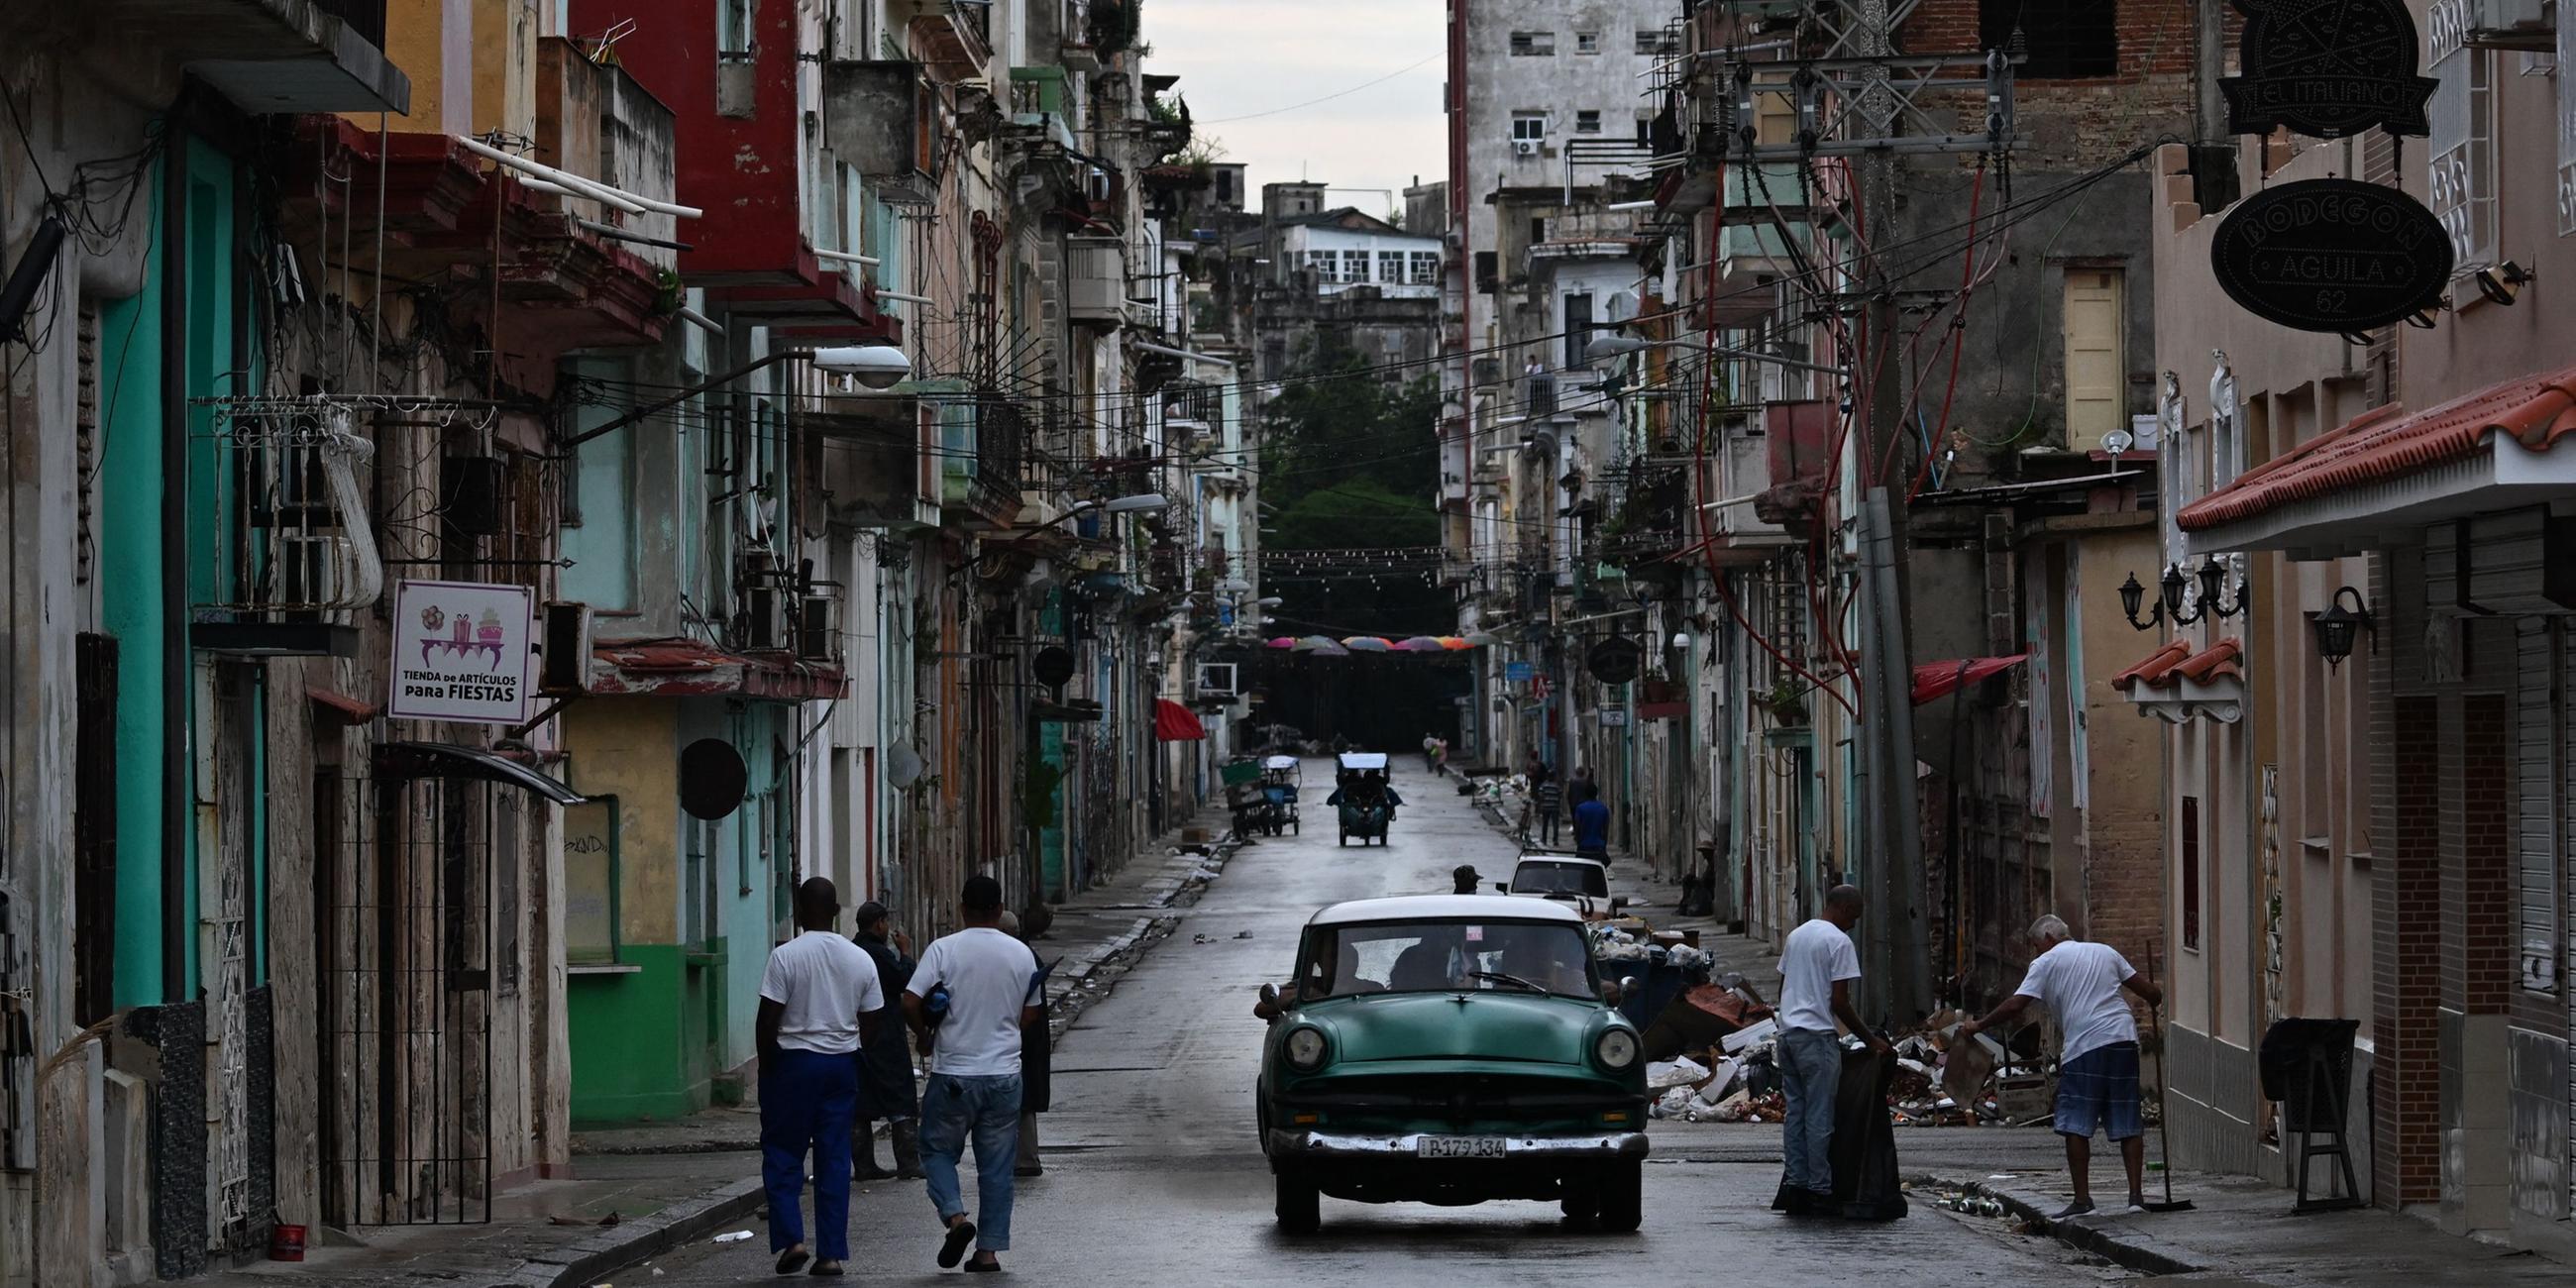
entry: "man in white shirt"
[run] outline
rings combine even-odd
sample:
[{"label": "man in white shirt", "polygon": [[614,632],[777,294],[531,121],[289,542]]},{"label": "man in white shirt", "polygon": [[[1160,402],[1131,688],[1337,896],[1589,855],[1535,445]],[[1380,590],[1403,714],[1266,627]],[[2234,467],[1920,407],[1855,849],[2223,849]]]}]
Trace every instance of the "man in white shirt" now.
[{"label": "man in white shirt", "polygon": [[[837,931],[837,890],[830,880],[817,877],[800,884],[794,897],[799,935],[772,951],[764,971],[755,1025],[759,1063],[763,1176],[771,1213],[771,1242],[779,1273],[841,1274],[846,1260],[852,1129],[857,1107],[863,1026],[884,1003],[878,971],[868,954]],[[815,1253],[807,1250],[800,1208],[808,1153],[814,1160]]]},{"label": "man in white shirt", "polygon": [[1843,1057],[1837,1022],[1881,1055],[1892,1049],[1859,1018],[1849,987],[1861,974],[1849,932],[1861,917],[1862,897],[1857,887],[1844,883],[1828,892],[1822,914],[1791,931],[1778,964],[1782,980],[1777,1020],[1781,1034],[1775,1048],[1786,1101],[1784,1120],[1784,1186],[1777,1207],[1793,1216],[1831,1211],[1834,1203],[1830,1148],[1834,1130],[1834,1110]]},{"label": "man in white shirt", "polygon": [[2051,1219],[2062,1220],[2096,1211],[2089,1190],[2090,1139],[2098,1128],[2120,1147],[2128,1181],[2128,1212],[2143,1212],[2143,1133],[2137,1025],[2123,989],[2154,1006],[2161,1004],[2161,988],[2137,974],[2115,948],[2076,940],[2063,920],[2053,915],[2039,918],[2029,933],[2040,950],[2017,992],[1984,1018],[1961,1025],[1960,1041],[2019,1015],[2036,1000],[2055,1016],[2063,1036],[2054,1127],[2063,1137],[2074,1190],[2073,1201]]},{"label": "man in white shirt", "polygon": [[[1043,1023],[1043,1008],[1031,1001],[1039,967],[1031,950],[1001,930],[1002,890],[994,878],[980,875],[969,878],[961,889],[962,930],[932,943],[923,955],[902,997],[906,1016],[932,1053],[929,1083],[922,1100],[919,1141],[929,1194],[946,1232],[936,1263],[943,1269],[957,1266],[970,1242],[977,1249],[968,1271],[998,1271],[997,1253],[1008,1249],[1022,1094],[1022,1026]],[[975,1155],[982,1222],[968,1219],[957,1169],[970,1138]],[[945,996],[945,1008],[934,1015],[930,998]]]}]

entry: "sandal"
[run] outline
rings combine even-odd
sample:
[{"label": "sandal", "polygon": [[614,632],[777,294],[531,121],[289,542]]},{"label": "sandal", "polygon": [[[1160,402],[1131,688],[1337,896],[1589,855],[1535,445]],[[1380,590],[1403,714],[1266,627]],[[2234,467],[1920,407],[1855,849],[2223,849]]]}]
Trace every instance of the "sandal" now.
[{"label": "sandal", "polygon": [[937,1265],[942,1269],[954,1268],[964,1259],[966,1251],[977,1233],[974,1223],[970,1220],[960,1220],[947,1227],[945,1241],[937,1256]]},{"label": "sandal", "polygon": [[783,1275],[795,1274],[805,1269],[812,1260],[812,1254],[805,1248],[797,1245],[782,1253],[776,1263],[776,1273]]}]

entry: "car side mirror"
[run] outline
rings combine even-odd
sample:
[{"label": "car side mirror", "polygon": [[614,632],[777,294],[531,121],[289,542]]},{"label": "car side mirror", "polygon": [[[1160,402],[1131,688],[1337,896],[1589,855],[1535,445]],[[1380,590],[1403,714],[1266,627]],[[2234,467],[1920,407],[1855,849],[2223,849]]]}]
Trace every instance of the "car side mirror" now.
[{"label": "car side mirror", "polygon": [[1499,881],[1494,883],[1494,890],[1498,893],[1509,893],[1509,888],[1508,883]]},{"label": "car side mirror", "polygon": [[1274,1006],[1279,1002],[1281,995],[1276,985],[1272,983],[1264,983],[1259,990],[1260,1000],[1265,1004]]},{"label": "car side mirror", "polygon": [[1610,901],[1610,908],[1615,913],[1625,909],[1629,904],[1630,900],[1628,896],[1615,896]]}]

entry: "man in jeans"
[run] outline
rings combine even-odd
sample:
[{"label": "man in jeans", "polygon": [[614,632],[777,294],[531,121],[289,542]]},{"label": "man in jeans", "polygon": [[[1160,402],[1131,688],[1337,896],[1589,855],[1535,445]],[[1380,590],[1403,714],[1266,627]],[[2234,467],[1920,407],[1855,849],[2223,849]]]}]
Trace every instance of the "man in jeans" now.
[{"label": "man in jeans", "polygon": [[1880,1055],[1892,1049],[1860,1019],[1850,997],[1850,984],[1861,976],[1850,932],[1861,916],[1862,896],[1857,887],[1845,883],[1829,891],[1822,916],[1798,926],[1787,938],[1779,964],[1782,981],[1777,1017],[1781,1035],[1776,1048],[1786,1101],[1784,1128],[1785,1183],[1778,1206],[1793,1217],[1831,1211],[1834,1204],[1830,1149],[1834,1128],[1834,1108],[1843,1059],[1837,1021]]},{"label": "man in jeans", "polygon": [[[1029,948],[1000,929],[1003,893],[996,879],[980,875],[967,879],[960,894],[963,929],[928,946],[906,986],[903,1003],[907,1018],[932,1051],[931,1071],[921,1108],[920,1147],[930,1197],[946,1230],[936,1263],[943,1269],[957,1266],[970,1243],[977,1249],[967,1271],[999,1271],[998,1253],[1008,1249],[1022,1094],[1022,1027],[1043,1022],[1043,1009],[1029,1002],[1039,966]],[[967,1217],[957,1167],[971,1137],[976,1162],[981,1224]],[[924,998],[943,989],[949,1000],[933,1034]]]}]

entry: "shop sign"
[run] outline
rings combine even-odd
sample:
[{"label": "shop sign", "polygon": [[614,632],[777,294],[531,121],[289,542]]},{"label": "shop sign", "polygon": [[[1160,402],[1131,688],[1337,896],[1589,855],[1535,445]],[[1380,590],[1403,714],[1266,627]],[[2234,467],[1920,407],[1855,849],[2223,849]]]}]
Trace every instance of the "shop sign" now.
[{"label": "shop sign", "polygon": [[2241,76],[2220,78],[2232,134],[2267,134],[2280,127],[2318,138],[2343,138],[2378,125],[2393,134],[2428,135],[2426,105],[2438,81],[2416,74],[2419,52],[2416,28],[2403,0],[2232,0],[2246,18],[2240,45]]},{"label": "shop sign", "polygon": [[1604,727],[1622,727],[1630,724],[1629,709],[1622,707],[1603,707],[1598,709],[1598,723]]},{"label": "shop sign", "polygon": [[533,592],[525,586],[404,579],[395,586],[392,675],[386,713],[390,718],[517,726],[530,719]]},{"label": "shop sign", "polygon": [[1536,670],[1534,664],[1522,661],[1506,662],[1505,671],[1505,681],[1511,683],[1526,683],[1536,678]]},{"label": "shop sign", "polygon": [[1635,679],[1639,672],[1642,658],[1642,646],[1623,636],[1613,636],[1592,646],[1586,656],[1587,669],[1596,680],[1606,684],[1624,684]]},{"label": "shop sign", "polygon": [[2365,332],[2438,307],[2455,265],[2450,240],[2428,209],[2398,189],[2347,179],[2316,179],[2271,186],[2239,202],[2222,221],[2211,248],[2214,277],[2232,300],[2261,318],[2300,330],[2347,334]]}]

